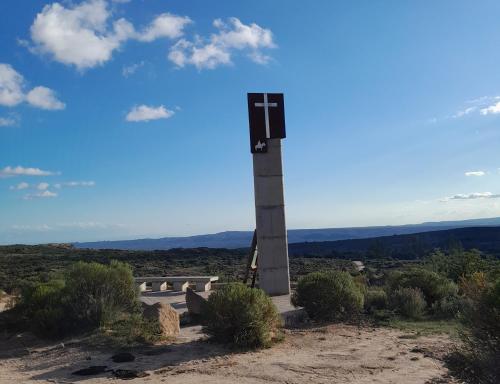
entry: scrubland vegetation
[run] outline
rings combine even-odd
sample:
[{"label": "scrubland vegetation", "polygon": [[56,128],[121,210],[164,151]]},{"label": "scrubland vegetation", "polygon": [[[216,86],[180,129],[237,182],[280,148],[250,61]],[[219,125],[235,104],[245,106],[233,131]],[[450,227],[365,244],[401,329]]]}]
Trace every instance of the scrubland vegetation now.
[{"label": "scrubland vegetation", "polygon": [[[296,288],[292,300],[295,305],[303,307],[314,322],[368,322],[381,325],[406,324],[433,330],[434,324],[447,325],[456,330],[462,340],[461,349],[449,357],[449,366],[466,380],[488,383],[498,382],[500,354],[500,269],[498,260],[486,257],[477,250],[464,251],[459,245],[445,251],[437,250],[422,259],[401,261],[393,259],[363,259],[367,269],[359,273],[348,260],[337,260],[328,258],[300,257],[291,259],[292,279]],[[225,282],[236,281],[244,273],[245,251],[199,249],[152,252],[102,251],[58,249],[52,255],[48,247],[19,248],[3,247],[0,253],[1,273],[0,287],[17,298],[16,306],[0,316],[0,326],[10,329],[28,329],[41,336],[57,338],[73,334],[98,331],[103,336],[116,336],[127,342],[152,342],[159,339],[157,325],[143,321],[132,275],[204,273],[221,275]],[[232,283],[219,288],[210,296],[202,320],[206,333],[217,341],[247,348],[267,347],[280,338],[280,319],[273,304],[263,291]],[[35,252],[42,252],[41,259],[35,263]],[[122,261],[110,261],[115,257]]]},{"label": "scrubland vegetation", "polygon": [[320,321],[359,321],[361,309],[364,309],[364,320],[373,321],[380,324],[397,324],[403,321],[410,321],[418,328],[419,321],[430,329],[429,322],[459,322],[458,333],[462,341],[462,348],[449,356],[449,364],[458,376],[467,381],[490,383],[497,383],[500,378],[500,369],[498,365],[500,358],[500,277],[498,263],[485,260],[477,250],[467,251],[457,248],[447,253],[436,251],[423,260],[418,267],[414,265],[404,269],[375,271],[369,269],[364,273],[354,275],[344,272],[316,272],[299,279],[293,301],[296,306],[304,306],[310,318]]},{"label": "scrubland vegetation", "polygon": [[[174,249],[166,251],[133,251],[77,249],[40,245],[35,246],[13,245],[11,246],[0,246],[0,289],[10,292],[19,286],[19,282],[25,280],[35,282],[49,280],[54,273],[62,272],[71,265],[79,261],[109,264],[111,260],[115,260],[127,263],[132,269],[134,276],[191,275],[218,275],[221,282],[229,282],[242,281],[247,260],[248,250],[212,249],[205,248],[189,249]],[[328,257],[292,257],[290,261],[290,268],[292,280],[311,272],[327,269],[340,269],[353,268],[350,260],[341,260]],[[392,265],[401,265],[398,261],[387,261]]]},{"label": "scrubland vegetation", "polygon": [[363,307],[363,294],[349,273],[337,271],[330,271],[328,272],[315,272],[305,276],[298,281],[297,289],[292,297],[292,303],[296,306],[304,307],[309,316],[313,319],[326,321],[337,320],[350,320],[360,313]]},{"label": "scrubland vegetation", "polygon": [[203,321],[205,325],[204,330],[217,341],[225,343],[230,343],[243,348],[269,347],[274,342],[280,339],[281,319],[271,299],[260,289],[252,289],[241,283],[231,283],[212,293],[208,299],[207,308]]},{"label": "scrubland vegetation", "polygon": [[79,262],[69,267],[63,272],[55,274],[48,280],[39,282],[23,281],[17,290],[15,306],[0,317],[0,325],[7,330],[29,330],[43,338],[58,338],[98,331],[112,342],[119,338],[127,342],[155,340],[159,335],[156,325],[141,318],[141,309],[131,269],[127,264],[112,260],[109,265]]}]

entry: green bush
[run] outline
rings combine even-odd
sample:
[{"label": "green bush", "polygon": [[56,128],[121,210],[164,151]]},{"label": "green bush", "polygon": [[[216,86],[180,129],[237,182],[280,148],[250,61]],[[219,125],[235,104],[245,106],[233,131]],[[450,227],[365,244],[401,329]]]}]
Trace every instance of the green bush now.
[{"label": "green bush", "polygon": [[440,300],[435,302],[431,307],[431,313],[434,318],[441,319],[452,319],[456,317],[459,313],[464,304],[463,298],[457,295],[450,295]]},{"label": "green bush", "polygon": [[66,304],[79,326],[93,328],[111,321],[122,311],[133,312],[139,310],[138,296],[131,268],[125,264],[113,260],[109,266],[97,263],[87,263],[79,262],[72,266],[67,274],[65,296]]},{"label": "green bush", "polygon": [[390,293],[389,299],[390,307],[398,313],[404,317],[417,320],[421,318],[424,312],[426,305],[424,297],[421,290],[417,288],[399,288]]},{"label": "green bush", "polygon": [[368,290],[368,279],[366,275],[358,274],[359,275],[354,275],[356,276],[351,275],[353,280],[355,284],[363,295],[365,295]]},{"label": "green bush", "polygon": [[436,272],[456,282],[462,277],[470,277],[473,273],[483,271],[487,269],[487,263],[480,251],[475,249],[469,251],[465,251],[460,247],[454,247],[447,254],[439,250],[432,253],[426,260],[427,267]]},{"label": "green bush", "polygon": [[62,279],[54,279],[44,283],[36,283],[26,282],[21,289],[21,298],[14,311],[20,322],[40,336],[50,338],[63,336],[97,328],[114,321],[123,313],[135,313],[139,312],[139,307],[135,285],[130,267],[123,263],[112,261],[110,265],[78,262],[69,269]]},{"label": "green bush", "polygon": [[165,340],[165,337],[158,321],[143,318],[142,313],[120,314],[116,320],[100,328],[98,332],[93,333],[89,341],[93,346],[111,346],[116,348],[120,348],[124,346],[128,347],[145,343],[150,344]]},{"label": "green bush", "polygon": [[280,335],[281,319],[271,299],[261,289],[252,289],[241,283],[231,283],[212,293],[208,299],[203,321],[205,332],[218,342],[235,344],[240,347],[248,348],[269,347]]},{"label": "green bush", "polygon": [[414,269],[392,273],[389,277],[388,284],[389,293],[397,290],[400,288],[414,288],[418,289],[423,293],[426,303],[430,306],[444,298],[457,293],[457,286],[451,281],[435,272],[424,269],[414,268]]},{"label": "green bush", "polygon": [[375,310],[379,310],[386,309],[388,304],[388,299],[387,295],[385,291],[381,289],[370,289],[365,292],[364,298],[364,307],[366,311],[370,313]]},{"label": "green bush", "polygon": [[33,331],[38,334],[42,334],[48,337],[53,337],[64,332],[66,328],[69,324],[64,319],[66,312],[63,303],[65,280],[56,279],[45,283],[30,283],[26,282],[21,289],[21,296],[18,309],[22,313],[21,320],[28,324]]},{"label": "green bush", "polygon": [[500,278],[492,283],[486,281],[483,274],[474,274],[468,279],[463,279],[461,283],[461,288],[465,292],[466,298],[465,304],[461,310],[459,318],[464,326],[464,330],[461,334],[466,350],[466,354],[469,355],[476,371],[480,376],[484,378],[483,382],[496,383],[500,382],[500,367],[498,363],[500,362]]},{"label": "green bush", "polygon": [[292,305],[304,307],[308,315],[313,319],[330,321],[331,320],[349,320],[360,312],[363,307],[363,295],[349,273],[337,271],[331,271],[327,272],[317,272],[309,274],[299,280],[296,290],[292,297]]}]

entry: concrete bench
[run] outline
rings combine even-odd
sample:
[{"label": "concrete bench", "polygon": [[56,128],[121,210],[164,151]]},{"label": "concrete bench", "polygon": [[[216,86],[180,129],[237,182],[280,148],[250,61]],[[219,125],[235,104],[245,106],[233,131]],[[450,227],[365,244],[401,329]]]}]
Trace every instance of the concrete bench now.
[{"label": "concrete bench", "polygon": [[190,283],[195,284],[196,286],[196,291],[203,292],[211,290],[211,283],[218,280],[218,276],[167,276],[163,277],[138,277],[134,279],[139,288],[140,292],[146,291],[147,283],[152,283],[152,291],[165,291],[167,288],[167,283],[173,284],[173,290],[185,292]]}]

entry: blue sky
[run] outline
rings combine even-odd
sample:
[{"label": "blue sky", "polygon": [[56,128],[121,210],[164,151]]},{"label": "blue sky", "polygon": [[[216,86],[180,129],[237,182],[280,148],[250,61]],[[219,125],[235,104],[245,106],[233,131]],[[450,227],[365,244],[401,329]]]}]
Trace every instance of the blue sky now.
[{"label": "blue sky", "polygon": [[379,225],[500,216],[500,4],[496,1],[419,1],[270,1],[100,0],[51,2],[2,0],[0,8],[0,243],[71,241],[181,235],[251,229],[254,225],[253,186],[246,105],[246,92],[284,92],[288,135],[284,142],[285,186],[288,228],[304,228]]}]

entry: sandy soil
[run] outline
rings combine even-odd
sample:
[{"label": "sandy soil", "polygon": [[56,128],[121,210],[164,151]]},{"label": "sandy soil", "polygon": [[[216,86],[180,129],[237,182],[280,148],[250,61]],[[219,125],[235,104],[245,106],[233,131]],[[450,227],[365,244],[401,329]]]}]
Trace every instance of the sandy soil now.
[{"label": "sandy soil", "polygon": [[0,338],[0,383],[72,383],[81,381],[87,383],[107,383],[112,379],[109,373],[90,378],[72,376],[70,372],[92,365],[106,365],[110,368],[120,368],[144,370],[151,375],[142,379],[135,379],[130,382],[195,384],[201,383],[354,383],[453,383],[447,376],[447,371],[440,359],[452,346],[452,341],[445,335],[424,336],[416,338],[406,333],[392,329],[335,325],[316,329],[287,331],[285,340],[273,348],[261,351],[240,353],[200,340],[199,327],[183,328],[181,338],[174,344],[139,349],[132,351],[138,358],[132,363],[113,363],[110,359],[112,351],[88,351],[76,342],[46,346],[26,337]]}]

